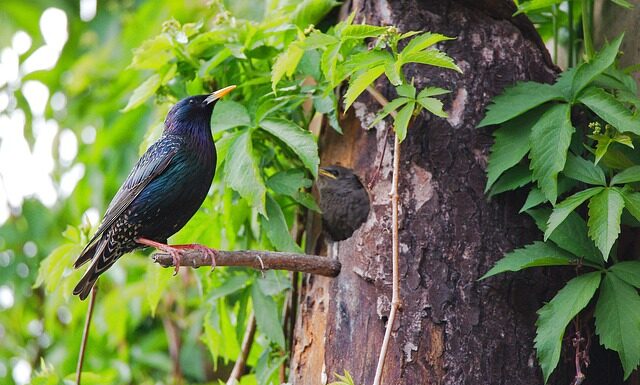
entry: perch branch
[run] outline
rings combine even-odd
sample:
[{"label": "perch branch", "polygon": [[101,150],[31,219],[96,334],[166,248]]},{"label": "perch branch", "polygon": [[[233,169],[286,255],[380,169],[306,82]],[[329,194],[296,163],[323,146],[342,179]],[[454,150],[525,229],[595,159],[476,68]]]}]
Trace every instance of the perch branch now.
[{"label": "perch branch", "polygon": [[[240,266],[249,267],[260,270],[271,270],[269,269],[296,271],[331,277],[335,277],[340,273],[341,265],[339,261],[325,257],[312,255],[281,252],[247,250],[245,251],[216,251],[216,266]],[[211,261],[209,256],[205,253],[199,250],[185,250],[182,255],[181,260],[181,266],[189,266],[195,268],[202,266],[211,266]],[[158,252],[152,256],[154,261],[164,267],[173,267],[173,258],[168,253]]]}]

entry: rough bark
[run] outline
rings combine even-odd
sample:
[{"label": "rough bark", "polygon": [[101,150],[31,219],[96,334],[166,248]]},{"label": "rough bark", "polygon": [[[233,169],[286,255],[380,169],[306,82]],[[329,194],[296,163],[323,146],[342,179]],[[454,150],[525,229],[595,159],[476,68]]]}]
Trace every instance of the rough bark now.
[{"label": "rough bark", "polygon": [[[543,273],[509,274],[481,282],[477,280],[507,251],[532,241],[539,234],[528,219],[517,213],[524,197],[509,195],[488,201],[484,193],[486,162],[492,140],[491,129],[476,129],[489,100],[506,86],[523,79],[551,82],[556,72],[545,50],[526,19],[511,20],[508,1],[353,1],[358,20],[373,24],[398,26],[401,31],[427,30],[458,37],[439,46],[457,61],[464,74],[417,66],[409,67],[408,78],[413,78],[418,89],[430,84],[453,90],[444,100],[449,119],[421,116],[415,121],[402,148],[400,186],[400,270],[403,307],[396,322],[383,376],[383,384],[542,384],[541,372],[536,362],[534,346],[536,311],[556,291]],[[335,380],[334,373],[351,372],[356,384],[371,384],[391,298],[391,220],[389,199],[393,137],[389,137],[380,178],[370,192],[372,206],[368,221],[347,240],[330,246],[327,254],[342,261],[342,273],[335,279],[307,276],[303,284],[292,357],[290,381],[294,384],[322,384]],[[363,130],[380,107],[369,96],[362,96],[343,120],[344,136],[326,129],[321,136],[322,163],[352,167],[367,183],[374,174],[384,144],[385,123],[369,131]],[[388,83],[380,81],[376,88],[390,99],[395,96]]]}]

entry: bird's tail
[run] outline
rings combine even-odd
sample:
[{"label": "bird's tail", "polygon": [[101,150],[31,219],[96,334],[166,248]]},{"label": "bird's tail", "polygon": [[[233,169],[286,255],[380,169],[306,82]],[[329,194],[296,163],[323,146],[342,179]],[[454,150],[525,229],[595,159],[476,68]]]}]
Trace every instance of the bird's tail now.
[{"label": "bird's tail", "polygon": [[78,267],[90,260],[94,260],[74,289],[72,294],[78,295],[81,300],[84,300],[89,294],[95,283],[101,274],[107,270],[119,256],[113,255],[113,251],[106,247],[109,240],[102,239],[94,244],[86,247],[74,264],[74,267]]}]

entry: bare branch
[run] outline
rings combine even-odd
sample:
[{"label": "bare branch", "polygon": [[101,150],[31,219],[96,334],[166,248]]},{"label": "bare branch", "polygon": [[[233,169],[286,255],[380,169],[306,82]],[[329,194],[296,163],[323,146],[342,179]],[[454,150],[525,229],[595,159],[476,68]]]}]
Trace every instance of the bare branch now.
[{"label": "bare branch", "polygon": [[247,327],[244,334],[242,343],[241,350],[235,363],[231,374],[226,384],[231,385],[237,384],[245,370],[247,358],[249,354],[253,341],[256,329],[256,322],[253,310],[250,315]]},{"label": "bare branch", "polygon": [[[269,269],[296,271],[331,277],[335,277],[340,273],[341,265],[339,261],[331,258],[313,255],[301,254],[282,252],[264,251],[247,250],[243,251],[216,251],[215,261],[217,266],[240,266],[249,267],[260,270],[271,270]],[[211,266],[211,261],[209,256],[205,253],[199,250],[184,250],[180,263],[181,266],[187,266],[195,268],[203,266]],[[166,253],[159,252],[152,256],[154,261],[164,267],[170,267],[174,266],[172,257]]]}]

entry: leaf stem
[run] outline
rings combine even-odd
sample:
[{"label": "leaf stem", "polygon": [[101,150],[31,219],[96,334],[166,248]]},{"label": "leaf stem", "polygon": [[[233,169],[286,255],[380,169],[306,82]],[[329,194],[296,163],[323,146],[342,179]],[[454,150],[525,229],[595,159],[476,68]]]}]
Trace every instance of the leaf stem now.
[{"label": "leaf stem", "polygon": [[97,293],[97,284],[95,284],[92,289],[87,312],[82,338],[81,346],[79,354],[76,372],[76,385],[81,385],[81,377],[84,360],[85,353],[89,332],[91,321]]},{"label": "leaf stem", "polygon": [[582,24],[583,36],[585,55],[585,61],[589,62],[594,55],[594,49],[592,37],[591,33],[592,29],[593,16],[592,13],[593,9],[593,5],[592,0],[582,0]]}]

